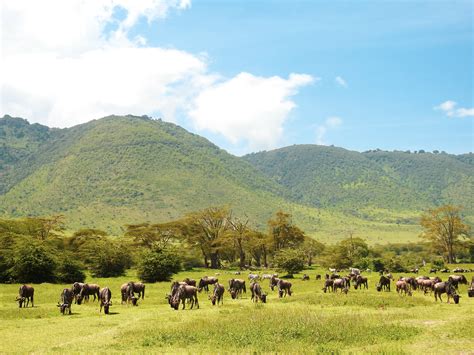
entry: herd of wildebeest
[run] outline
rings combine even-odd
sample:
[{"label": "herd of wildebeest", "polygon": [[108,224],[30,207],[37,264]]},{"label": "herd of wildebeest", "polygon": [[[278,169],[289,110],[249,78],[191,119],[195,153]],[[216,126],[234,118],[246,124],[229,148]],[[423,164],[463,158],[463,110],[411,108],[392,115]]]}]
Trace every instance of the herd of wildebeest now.
[{"label": "herd of wildebeest", "polygon": [[[393,280],[397,293],[404,296],[410,296],[417,290],[427,294],[434,294],[435,301],[440,300],[443,293],[447,294],[447,302],[450,303],[451,297],[457,305],[461,296],[458,292],[458,284],[468,284],[468,279],[461,273],[474,271],[467,269],[457,269],[452,271],[458,274],[452,274],[444,281],[438,276],[416,276],[400,277],[395,281],[391,273],[387,270],[381,271],[379,281],[376,286],[377,291],[390,291]],[[198,281],[187,278],[180,282],[176,281],[172,282],[170,292],[166,297],[169,304],[173,309],[178,310],[181,303],[184,310],[187,302],[191,309],[195,306],[199,308],[198,294],[204,290],[213,305],[223,304],[225,286],[218,281],[219,273],[212,277],[205,276]],[[112,293],[108,287],[101,288],[96,284],[83,283],[75,282],[72,287],[63,289],[57,306],[62,314],[72,313],[71,307],[73,303],[80,305],[93,297],[93,301],[98,300],[100,307],[99,313],[104,308],[105,314],[109,314],[109,308],[112,304]],[[322,291],[348,293],[352,284],[355,290],[369,289],[368,279],[358,268],[350,268],[347,276],[341,276],[342,270],[331,269],[325,275]],[[269,287],[273,291],[277,288],[279,298],[292,295],[292,282],[278,277],[278,274],[263,274],[249,273],[248,277],[250,285],[251,301],[266,303],[268,294],[263,291],[260,282],[269,279]],[[121,304],[130,304],[137,307],[140,297],[143,301],[145,295],[145,284],[138,282],[129,282],[121,285]],[[27,285],[22,285],[19,289],[19,294],[16,299],[20,308],[34,305],[34,287]],[[246,280],[238,278],[231,278],[227,290],[233,299],[237,299],[247,292]],[[468,297],[474,297],[474,277],[473,275],[468,292]],[[431,268],[430,273],[450,273],[448,269],[439,270]],[[304,274],[302,280],[306,281],[311,280],[309,276]],[[323,280],[321,275],[316,275],[315,280]],[[213,290],[209,295],[209,285],[213,285]],[[410,270],[417,274],[419,269]],[[238,271],[233,273],[237,276],[241,273]],[[365,273],[371,273],[368,268]]]}]

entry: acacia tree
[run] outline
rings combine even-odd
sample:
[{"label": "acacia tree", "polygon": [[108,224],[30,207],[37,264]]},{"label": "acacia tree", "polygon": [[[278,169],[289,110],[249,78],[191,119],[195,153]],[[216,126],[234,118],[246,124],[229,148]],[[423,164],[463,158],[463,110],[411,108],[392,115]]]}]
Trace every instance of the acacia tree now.
[{"label": "acacia tree", "polygon": [[146,223],[126,225],[126,229],[125,236],[132,238],[134,244],[138,246],[149,248],[156,247],[160,249],[164,249],[175,240],[178,238],[179,232],[178,233],[179,228],[176,223],[170,222],[171,223],[153,224]]},{"label": "acacia tree", "polygon": [[282,211],[278,211],[275,216],[275,218],[268,221],[269,230],[269,234],[272,240],[273,251],[275,252],[283,248],[293,248],[298,247],[304,242],[305,236],[303,231],[292,223],[291,219],[291,215]]},{"label": "acacia tree", "polygon": [[463,243],[462,242],[461,238],[469,236],[470,227],[463,223],[461,216],[461,207],[449,205],[445,205],[434,209],[431,209],[421,216],[420,224],[425,229],[420,236],[421,237],[429,241],[434,248],[443,252],[445,259],[449,264],[455,262],[455,248]]},{"label": "acacia tree", "polygon": [[233,241],[234,247],[236,252],[239,256],[239,265],[241,269],[245,267],[246,259],[245,246],[248,241],[250,231],[248,227],[248,223],[249,223],[248,219],[244,220],[241,220],[237,218],[230,218],[229,221],[231,230],[229,234]]}]

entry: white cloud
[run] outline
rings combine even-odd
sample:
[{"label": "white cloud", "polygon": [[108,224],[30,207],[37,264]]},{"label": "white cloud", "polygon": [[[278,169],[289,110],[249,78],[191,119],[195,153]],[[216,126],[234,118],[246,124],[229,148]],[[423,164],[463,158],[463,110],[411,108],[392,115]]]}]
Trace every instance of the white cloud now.
[{"label": "white cloud", "polygon": [[348,86],[347,82],[340,76],[337,76],[335,79],[336,84],[337,84],[342,87],[347,88]]},{"label": "white cloud", "polygon": [[322,145],[326,145],[325,136],[328,131],[332,129],[335,129],[341,126],[343,122],[341,118],[333,116],[334,117],[328,117],[323,124],[316,127],[316,144]]},{"label": "white cloud", "polygon": [[278,144],[283,132],[283,125],[296,105],[292,98],[300,88],[318,80],[307,74],[292,74],[287,78],[277,77],[260,77],[247,73],[241,73],[234,77],[225,79],[209,70],[206,54],[198,55],[175,49],[152,47],[141,33],[135,34],[135,25],[144,20],[150,23],[165,17],[172,11],[184,10],[191,6],[190,0],[67,0],[7,0],[2,2],[1,49],[0,115],[9,114],[56,127],[67,127],[112,114],[146,114],[173,121],[177,113],[187,115],[197,129],[220,134],[241,150],[271,148]]},{"label": "white cloud", "polygon": [[205,130],[223,135],[234,144],[244,143],[251,149],[268,149],[276,147],[282,135],[284,122],[287,120],[289,112],[297,106],[291,99],[297,92],[299,88],[312,83],[315,79],[309,75],[303,74],[292,74],[286,79],[277,76],[268,78],[255,76],[244,72],[229,80],[219,82],[206,89],[196,98],[194,107],[189,113],[190,118],[194,121],[196,128],[200,130]]},{"label": "white cloud", "polygon": [[439,110],[444,112],[448,117],[461,117],[459,118],[468,117],[474,117],[474,108],[456,108],[457,104],[456,102],[451,100],[448,100],[433,108],[436,110]]}]

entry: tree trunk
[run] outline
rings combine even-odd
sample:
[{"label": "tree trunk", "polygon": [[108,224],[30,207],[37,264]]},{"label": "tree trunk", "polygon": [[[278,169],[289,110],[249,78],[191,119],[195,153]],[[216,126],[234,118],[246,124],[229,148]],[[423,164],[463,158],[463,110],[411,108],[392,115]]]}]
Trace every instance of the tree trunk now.
[{"label": "tree trunk", "polygon": [[245,256],[245,252],[242,250],[240,250],[240,269],[243,269],[245,266],[245,261],[246,263]]},{"label": "tree trunk", "polygon": [[312,256],[311,253],[308,257],[308,266],[312,266]]},{"label": "tree trunk", "polygon": [[215,252],[210,254],[211,264],[211,268],[214,269],[218,269],[220,265],[218,252]]},{"label": "tree trunk", "polygon": [[268,268],[267,258],[267,254],[266,249],[267,248],[263,247],[263,251],[264,265],[265,268]]}]

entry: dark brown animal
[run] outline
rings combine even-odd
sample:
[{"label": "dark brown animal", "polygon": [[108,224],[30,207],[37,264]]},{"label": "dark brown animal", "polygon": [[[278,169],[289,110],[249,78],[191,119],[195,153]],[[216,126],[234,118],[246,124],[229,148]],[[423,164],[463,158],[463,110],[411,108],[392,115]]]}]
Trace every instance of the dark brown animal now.
[{"label": "dark brown animal", "polygon": [[274,287],[276,287],[278,283],[279,280],[280,282],[280,279],[274,275],[271,276],[273,277],[271,277],[269,285],[272,291],[274,290]]},{"label": "dark brown animal", "polygon": [[100,313],[102,312],[102,308],[104,308],[104,312],[105,314],[109,314],[109,307],[112,306],[112,301],[111,299],[112,295],[110,290],[108,287],[104,287],[104,288],[100,290],[99,295],[100,309]]},{"label": "dark brown animal", "polygon": [[447,303],[450,303],[450,298],[453,298],[456,304],[459,302],[459,295],[457,295],[456,289],[453,282],[451,278],[449,278],[448,281],[444,282],[439,282],[435,284],[433,288],[435,296],[435,301],[437,301],[438,297],[441,302],[442,302],[441,294],[446,293],[447,295]]},{"label": "dark brown animal", "polygon": [[93,301],[98,300],[99,300],[99,298],[100,286],[96,284],[86,284],[88,283],[84,284],[78,296],[77,297],[77,304],[81,304],[83,300],[88,300],[91,295],[94,297]]},{"label": "dark brown animal", "polygon": [[402,292],[406,295],[412,296],[412,295],[409,284],[405,281],[401,279],[397,281],[396,280],[395,286],[396,284],[396,289],[397,293],[401,294]]},{"label": "dark brown animal", "polygon": [[186,278],[182,281],[185,282],[187,285],[194,286],[196,287],[196,280],[187,278]]},{"label": "dark brown animal", "polygon": [[316,280],[321,280],[321,275],[319,274],[317,275],[316,276]]},{"label": "dark brown animal", "polygon": [[354,287],[356,289],[358,289],[360,285],[360,288],[361,290],[363,285],[367,290],[368,288],[368,281],[367,277],[366,277],[359,275],[355,278]]},{"label": "dark brown animal", "polygon": [[311,279],[310,278],[307,274],[304,274],[302,278],[303,281],[307,281]]},{"label": "dark brown animal", "polygon": [[76,282],[74,282],[73,286],[72,284],[72,289],[74,296],[74,303],[78,304],[77,303],[77,299],[79,294],[81,290],[84,285],[84,283]]},{"label": "dark brown animal", "polygon": [[417,290],[418,286],[418,284],[415,278],[413,277],[402,277],[404,278],[400,278],[404,281],[409,285],[412,290]]},{"label": "dark brown animal", "polygon": [[322,290],[323,290],[325,294],[329,288],[331,290],[329,291],[334,291],[334,286],[333,288],[334,284],[333,286],[334,282],[334,280],[327,278],[325,281],[325,282],[324,286]]},{"label": "dark brown animal", "polygon": [[225,291],[225,287],[222,284],[216,283],[214,285],[214,290],[212,296],[208,296],[211,301],[212,305],[219,305],[219,303],[223,304],[223,296]]},{"label": "dark brown animal", "polygon": [[259,298],[260,299],[262,303],[266,303],[266,299],[267,295],[263,292],[261,286],[256,282],[250,286],[250,287],[252,295],[251,298],[252,301],[258,303]]},{"label": "dark brown animal", "polygon": [[458,289],[458,284],[463,284],[468,285],[468,283],[467,278],[463,275],[451,275],[450,274],[449,279],[451,279],[453,284],[456,289]]},{"label": "dark brown animal", "polygon": [[333,283],[333,292],[337,292],[338,289],[341,289],[341,292],[345,292],[343,290],[349,287],[350,287],[349,280],[349,278],[337,278],[339,279],[335,279]]},{"label": "dark brown animal", "polygon": [[171,296],[169,301],[170,305],[173,309],[178,310],[181,301],[183,305],[183,309],[185,309],[185,300],[189,300],[191,304],[191,310],[194,306],[195,303],[199,309],[199,305],[197,296],[198,290],[196,287],[187,285],[180,285],[177,289],[175,293]]},{"label": "dark brown animal", "polygon": [[229,282],[229,291],[231,295],[232,299],[236,299],[240,295],[242,298],[242,292],[246,293],[246,287],[245,280],[239,279],[230,279]]},{"label": "dark brown animal", "polygon": [[388,291],[390,291],[390,281],[391,279],[387,276],[382,275],[379,280],[379,282],[376,287],[377,291],[379,291],[379,292],[383,290]]},{"label": "dark brown animal", "polygon": [[65,289],[64,288],[60,296],[60,300],[57,305],[60,309],[60,311],[63,315],[66,314],[67,309],[69,314],[73,314],[72,313],[71,307],[74,299],[74,293],[73,288],[69,289]]},{"label": "dark brown animal", "polygon": [[278,290],[279,294],[280,299],[281,298],[287,295],[290,296],[292,295],[291,286],[292,288],[292,283],[288,281],[280,279],[277,283]]},{"label": "dark brown animal", "polygon": [[[28,307],[28,306],[31,299],[31,304],[33,308],[34,306],[34,288],[31,286],[26,285],[22,285],[19,289],[19,293],[16,299],[16,300],[19,304],[19,308],[26,307],[24,308]],[[26,306],[25,304],[26,301]]]},{"label": "dark brown animal", "polygon": [[201,292],[203,288],[206,292],[210,292],[209,291],[208,285],[214,284],[218,282],[218,279],[214,277],[210,277],[204,276],[206,277],[201,278],[199,282],[198,289],[199,292]]}]

